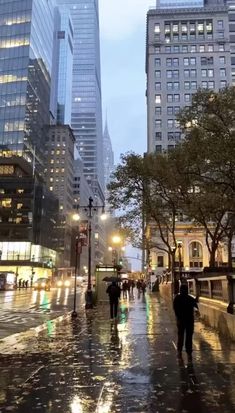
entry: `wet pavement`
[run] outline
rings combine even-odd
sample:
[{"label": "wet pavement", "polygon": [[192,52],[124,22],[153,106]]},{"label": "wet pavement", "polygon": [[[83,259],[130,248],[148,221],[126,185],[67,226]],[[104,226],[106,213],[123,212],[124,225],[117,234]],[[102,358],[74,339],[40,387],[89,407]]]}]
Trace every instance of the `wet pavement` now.
[{"label": "wet pavement", "polygon": [[[35,291],[29,287],[28,289],[24,289],[11,291],[0,291],[0,340],[10,335],[26,331],[30,328],[34,328],[40,325],[65,314],[72,310],[73,304],[73,288],[53,288],[49,291]],[[84,290],[78,289],[78,303],[79,305],[81,295],[84,294]]]},{"label": "wet pavement", "polygon": [[108,307],[104,305],[85,312],[83,305],[79,309],[78,318],[74,321],[67,319],[60,322],[52,321],[51,327],[33,337],[25,337],[18,345],[7,348],[0,348],[1,373],[0,378],[0,412],[31,413],[35,412],[44,413],[157,413],[175,412],[180,413],[235,413],[235,344],[219,337],[216,332],[203,326],[199,321],[196,325],[193,365],[187,365],[185,356],[185,364],[179,365],[176,358],[175,341],[176,335],[174,322],[169,311],[158,295],[147,295],[121,300],[118,324],[108,321]]}]

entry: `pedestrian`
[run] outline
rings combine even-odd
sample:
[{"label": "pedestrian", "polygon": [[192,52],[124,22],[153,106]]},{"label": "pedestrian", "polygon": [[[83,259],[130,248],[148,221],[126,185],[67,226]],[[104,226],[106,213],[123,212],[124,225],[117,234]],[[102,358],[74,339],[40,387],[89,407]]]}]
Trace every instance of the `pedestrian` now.
[{"label": "pedestrian", "polygon": [[131,288],[132,294],[133,296],[133,291],[135,287],[135,282],[133,279],[131,282]]},{"label": "pedestrian", "polygon": [[22,283],[22,279],[19,279],[19,284],[18,282],[19,288],[20,289],[21,289]]},{"label": "pedestrian", "polygon": [[116,319],[117,317],[118,305],[120,297],[121,291],[120,287],[119,287],[115,281],[113,281],[111,285],[109,285],[106,291],[106,292],[109,296],[110,308],[110,315],[111,321],[114,317]]},{"label": "pedestrian", "polygon": [[124,281],[122,286],[123,294],[123,298],[127,298],[127,295],[128,285],[126,281]]},{"label": "pedestrian", "polygon": [[180,292],[174,299],[173,306],[176,317],[178,333],[177,352],[177,356],[180,361],[182,358],[182,352],[185,340],[185,347],[189,362],[192,362],[192,343],[194,328],[194,311],[195,309],[199,312],[197,303],[195,298],[188,294],[188,285],[183,283],[180,287]]},{"label": "pedestrian", "polygon": [[26,280],[25,283],[25,287],[28,288],[28,280]]},{"label": "pedestrian", "polygon": [[23,279],[22,286],[24,289],[25,287],[25,281]]},{"label": "pedestrian", "polygon": [[141,289],[142,289],[143,294],[145,294],[146,289],[146,285],[145,281],[142,281]]}]

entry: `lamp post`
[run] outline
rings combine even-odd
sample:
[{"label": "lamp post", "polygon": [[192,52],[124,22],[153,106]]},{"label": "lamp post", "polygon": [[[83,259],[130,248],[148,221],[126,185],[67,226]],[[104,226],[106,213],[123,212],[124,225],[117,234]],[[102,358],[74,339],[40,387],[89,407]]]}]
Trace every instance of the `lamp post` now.
[{"label": "lamp post", "polygon": [[102,208],[102,214],[101,218],[105,220],[105,209],[104,211],[105,206],[104,205],[100,206],[94,206],[93,203],[93,198],[89,196],[89,200],[88,205],[84,206],[85,205],[80,205],[79,204],[78,209],[82,208],[87,214],[88,218],[88,283],[87,290],[85,296],[85,309],[89,309],[93,308],[93,295],[92,291],[91,274],[91,266],[92,248],[91,237],[92,229],[91,224],[93,213],[92,215],[93,211],[97,212],[99,208]]},{"label": "lamp post", "polygon": [[77,274],[78,262],[78,258],[79,250],[78,252],[79,244],[79,236],[76,236],[75,247],[75,270],[74,287],[74,298],[73,307],[73,311],[71,315],[72,318],[76,318],[77,317],[76,304],[77,286]]}]

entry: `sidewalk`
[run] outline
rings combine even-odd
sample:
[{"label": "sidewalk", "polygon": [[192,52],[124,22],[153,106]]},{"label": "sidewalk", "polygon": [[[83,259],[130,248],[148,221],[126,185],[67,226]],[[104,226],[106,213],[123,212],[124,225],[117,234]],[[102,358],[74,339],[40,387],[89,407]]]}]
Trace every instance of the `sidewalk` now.
[{"label": "sidewalk", "polygon": [[74,322],[66,320],[46,331],[40,332],[38,336],[21,342],[16,348],[10,348],[0,355],[1,368],[0,385],[0,413],[11,411],[17,413],[128,413],[165,413],[169,412],[186,413],[235,413],[235,345],[220,339],[216,333],[197,322],[195,336],[194,363],[191,367],[179,366],[176,359],[175,343],[176,339],[175,325],[163,301],[156,294],[138,298],[135,291],[135,298],[121,301],[119,319],[117,326],[109,321],[109,306],[100,306],[87,312],[80,308],[78,319]]}]

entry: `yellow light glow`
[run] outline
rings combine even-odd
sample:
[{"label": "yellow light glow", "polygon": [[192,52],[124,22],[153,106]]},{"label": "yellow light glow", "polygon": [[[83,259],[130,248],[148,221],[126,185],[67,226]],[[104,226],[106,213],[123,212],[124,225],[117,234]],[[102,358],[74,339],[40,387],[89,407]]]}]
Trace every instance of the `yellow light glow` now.
[{"label": "yellow light glow", "polygon": [[112,238],[112,242],[115,244],[119,244],[122,240],[120,236],[116,235],[115,234]]},{"label": "yellow light glow", "polygon": [[83,408],[80,400],[78,396],[75,396],[74,400],[73,401],[70,406],[71,408],[71,413],[83,413]]},{"label": "yellow light glow", "polygon": [[104,213],[102,213],[100,217],[102,221],[105,221],[107,219],[107,215]]},{"label": "yellow light glow", "polygon": [[80,215],[78,214],[73,214],[72,219],[75,221],[79,221],[80,219]]},{"label": "yellow light glow", "polygon": [[108,248],[109,251],[112,251],[113,249],[110,245]]}]

